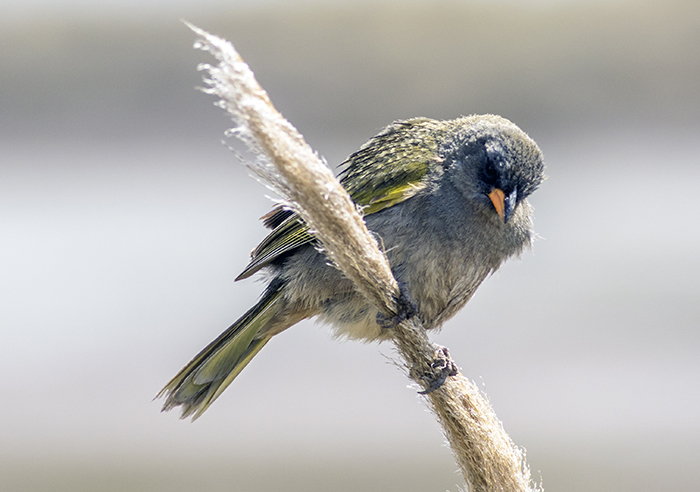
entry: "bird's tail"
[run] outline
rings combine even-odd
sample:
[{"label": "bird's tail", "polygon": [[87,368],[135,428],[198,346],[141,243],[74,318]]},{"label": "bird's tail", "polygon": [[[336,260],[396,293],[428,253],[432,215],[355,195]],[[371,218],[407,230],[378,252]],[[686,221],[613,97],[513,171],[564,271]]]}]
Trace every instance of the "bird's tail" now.
[{"label": "bird's tail", "polygon": [[182,406],[182,419],[192,416],[193,420],[197,419],[227,387],[269,340],[271,336],[255,337],[277,312],[276,305],[282,291],[282,285],[277,285],[273,282],[264,293],[260,301],[191,360],[158,394],[155,398],[166,397],[162,411],[166,411],[178,406]]}]

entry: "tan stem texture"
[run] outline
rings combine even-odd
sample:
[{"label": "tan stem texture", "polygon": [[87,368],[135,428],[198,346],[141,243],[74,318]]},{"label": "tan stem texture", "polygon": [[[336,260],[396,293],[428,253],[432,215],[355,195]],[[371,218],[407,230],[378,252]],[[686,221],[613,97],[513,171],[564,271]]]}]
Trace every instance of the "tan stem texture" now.
[{"label": "tan stem texture", "polygon": [[[288,205],[301,215],[319,240],[327,257],[355,284],[357,289],[389,317],[397,313],[398,285],[392,274],[388,261],[369,231],[355,205],[328,167],[308,145],[300,134],[275,108],[247,65],[229,42],[188,24],[199,37],[195,47],[210,52],[218,61],[217,65],[202,64],[199,68],[207,72],[205,92],[219,97],[218,104],[230,114],[236,126],[228,132],[241,138],[258,157],[248,166],[285,199]],[[442,387],[426,395],[430,406],[441,424],[470,491],[532,491],[540,489],[532,484],[523,453],[511,440],[485,398],[474,384],[460,374],[448,378]],[[431,342],[416,316],[396,326],[393,340],[407,368],[409,377],[424,388],[428,387],[440,349]]]}]

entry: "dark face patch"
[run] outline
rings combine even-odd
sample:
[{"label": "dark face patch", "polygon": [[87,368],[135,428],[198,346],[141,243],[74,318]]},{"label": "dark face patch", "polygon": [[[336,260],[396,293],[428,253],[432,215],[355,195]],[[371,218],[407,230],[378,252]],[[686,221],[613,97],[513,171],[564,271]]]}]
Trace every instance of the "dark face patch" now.
[{"label": "dark face patch", "polygon": [[477,164],[479,167],[478,176],[486,193],[495,188],[501,189],[508,196],[517,191],[518,202],[530,195],[541,183],[543,179],[544,164],[539,150],[532,140],[520,132],[503,132],[494,137],[490,137],[479,143],[484,146]]}]

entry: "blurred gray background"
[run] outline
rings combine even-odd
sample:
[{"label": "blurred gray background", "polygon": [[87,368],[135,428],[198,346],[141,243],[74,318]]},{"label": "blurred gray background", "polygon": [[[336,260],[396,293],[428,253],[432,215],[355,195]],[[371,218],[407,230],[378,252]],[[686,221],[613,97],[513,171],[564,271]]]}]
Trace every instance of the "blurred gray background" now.
[{"label": "blurred gray background", "polygon": [[253,303],[262,289],[258,282],[232,282],[265,232],[257,219],[271,208],[268,193],[220,142],[230,122],[210,97],[193,90],[201,82],[196,64],[211,61],[208,54],[192,50],[194,35],[178,21],[183,18],[234,42],[278,107],[333,166],[392,120],[415,116],[450,118],[473,113],[498,113],[516,122],[538,142],[546,157],[550,178],[532,198],[540,238],[532,251],[485,282],[471,303],[434,338],[449,348],[465,374],[482,386],[514,441],[525,448],[534,475],[548,491],[696,491],[700,443],[700,191],[700,3],[688,1],[335,1],[123,2],[117,6],[75,1],[11,1],[4,5],[0,31],[0,489],[4,491],[456,491],[462,482],[438,427],[398,368],[392,347],[334,341],[323,326],[305,322],[274,339],[202,418],[193,424],[160,412],[152,396],[198,351]]}]

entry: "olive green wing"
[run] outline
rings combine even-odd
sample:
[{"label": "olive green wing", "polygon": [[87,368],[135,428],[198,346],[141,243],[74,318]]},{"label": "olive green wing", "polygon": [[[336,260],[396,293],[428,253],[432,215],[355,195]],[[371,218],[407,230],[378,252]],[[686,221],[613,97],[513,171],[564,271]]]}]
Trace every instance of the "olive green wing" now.
[{"label": "olive green wing", "polygon": [[[378,212],[408,199],[427,186],[427,177],[432,164],[439,162],[436,139],[437,121],[426,119],[415,119],[392,124],[353,154],[341,165],[340,182],[366,215]],[[251,252],[251,262],[235,280],[247,278],[277,259],[299,247],[315,240],[308,227],[298,215],[280,205],[263,217],[264,224],[274,230]]]},{"label": "olive green wing", "polygon": [[439,129],[438,122],[423,118],[393,123],[353,154],[341,165],[340,182],[356,203],[362,207],[364,214],[371,214],[392,206],[413,196],[428,185],[426,178],[430,169],[436,168],[435,164],[440,162],[436,139]]},{"label": "olive green wing", "polygon": [[[241,280],[249,277],[278,258],[295,249],[314,240],[313,235],[309,232],[309,228],[296,213],[292,212],[289,216],[276,226],[273,230],[251,253],[251,261],[239,276],[234,280]],[[276,213],[281,215],[286,210],[278,206],[269,214],[264,218]]]}]

